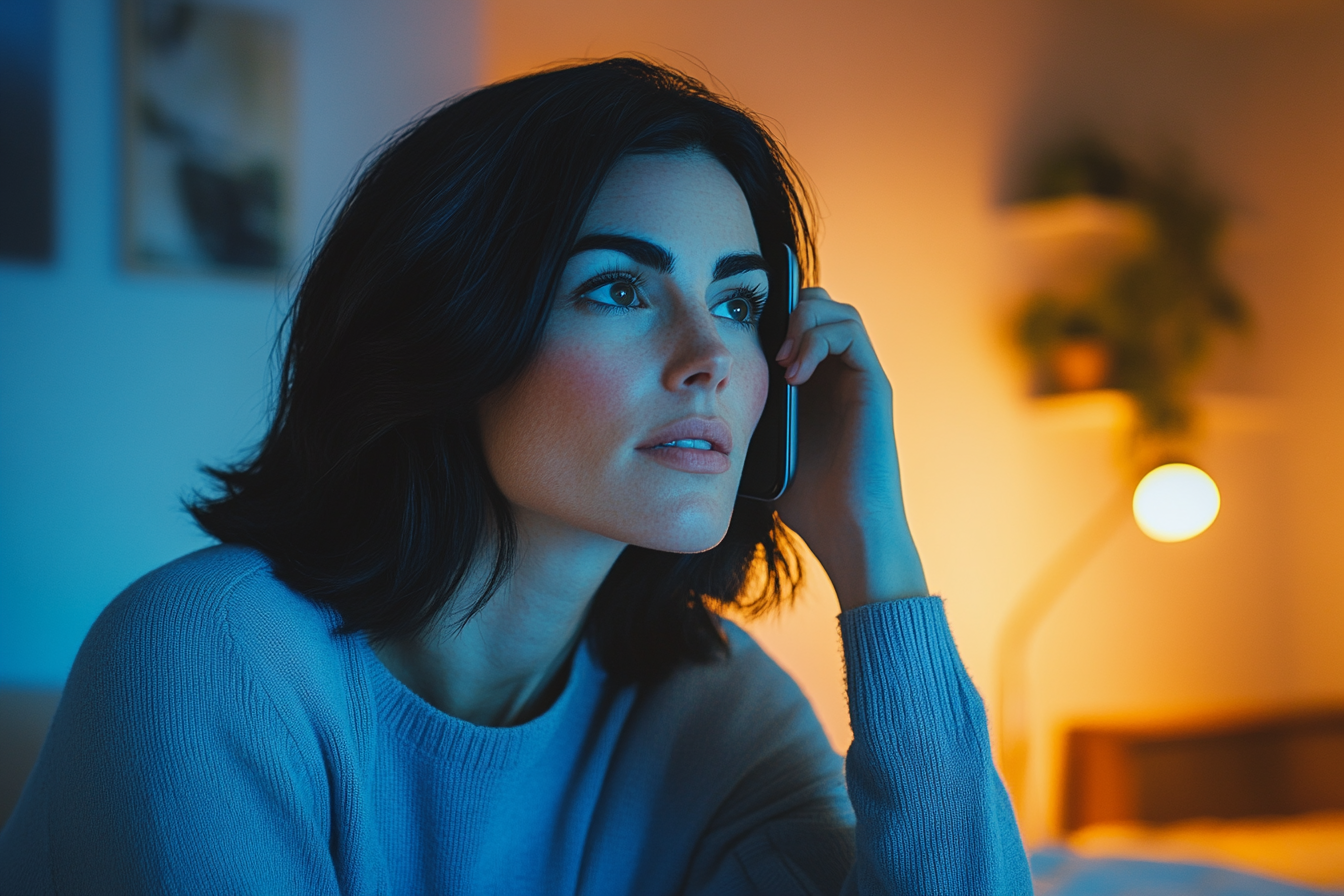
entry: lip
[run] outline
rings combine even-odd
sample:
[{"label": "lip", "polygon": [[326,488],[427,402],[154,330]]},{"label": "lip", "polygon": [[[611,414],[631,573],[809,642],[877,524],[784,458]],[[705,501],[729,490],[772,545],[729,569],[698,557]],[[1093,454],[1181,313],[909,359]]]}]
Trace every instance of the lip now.
[{"label": "lip", "polygon": [[[722,421],[714,418],[691,417],[676,422],[658,430],[639,444],[636,450],[665,466],[685,472],[700,473],[725,473],[731,468],[730,454],[732,447],[731,431]],[[712,446],[710,450],[668,447],[657,447],[666,443],[685,439],[708,441]]]},{"label": "lip", "polygon": [[703,440],[711,443],[713,451],[727,455],[732,451],[732,435],[727,425],[717,418],[689,417],[678,421],[657,431],[637,446],[639,450],[652,449],[668,442],[687,439]]}]

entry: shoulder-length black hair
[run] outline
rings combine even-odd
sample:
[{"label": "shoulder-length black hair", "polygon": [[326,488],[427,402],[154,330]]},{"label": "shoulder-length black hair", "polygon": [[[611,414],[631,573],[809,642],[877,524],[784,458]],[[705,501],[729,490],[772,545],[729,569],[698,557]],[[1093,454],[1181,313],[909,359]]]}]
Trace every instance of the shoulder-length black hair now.
[{"label": "shoulder-length black hair", "polygon": [[[462,621],[484,604],[512,569],[518,539],[508,505],[486,466],[478,430],[477,402],[523,370],[539,344],[557,282],[591,201],[609,172],[622,156],[700,150],[712,154],[735,177],[749,205],[761,246],[788,243],[815,276],[811,202],[788,155],[753,115],[682,73],[641,59],[618,58],[558,67],[483,88],[441,106],[392,137],[358,178],[302,281],[291,310],[273,423],[251,458],[235,466],[207,470],[219,491],[188,506],[200,526],[221,541],[253,546],[268,556],[278,577],[299,592],[340,612],[343,632],[365,631],[375,640],[416,634],[463,591],[453,618]],[[768,506],[739,499],[725,540],[705,553],[682,555],[628,546],[599,589],[587,620],[587,635],[605,669],[619,680],[654,680],[683,660],[706,661],[726,649],[712,606],[734,604],[750,614],[767,611],[789,595],[799,579],[798,557],[788,534]],[[492,555],[492,573],[483,589],[466,589],[467,575],[477,557]]]}]

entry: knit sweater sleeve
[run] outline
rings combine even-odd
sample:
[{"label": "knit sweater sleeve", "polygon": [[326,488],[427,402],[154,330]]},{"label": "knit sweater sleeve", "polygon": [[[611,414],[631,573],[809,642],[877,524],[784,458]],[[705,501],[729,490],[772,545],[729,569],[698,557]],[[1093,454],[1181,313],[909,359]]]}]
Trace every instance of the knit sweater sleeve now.
[{"label": "knit sweater sleeve", "polygon": [[323,816],[318,767],[304,758],[267,692],[267,684],[235,639],[219,596],[227,582],[173,582],[161,576],[139,582],[106,609],[82,645],[40,759],[13,817],[0,838],[0,864],[19,893],[334,893],[338,889],[327,849],[329,816]]},{"label": "knit sweater sleeve", "polygon": [[703,840],[698,864],[713,871],[691,875],[689,891],[699,893],[827,893],[929,896],[1019,896],[1033,892],[1028,865],[1008,797],[992,763],[983,704],[960,660],[938,598],[923,598],[876,604],[845,612],[840,617],[854,739],[845,764],[842,787],[837,769],[818,753],[817,737],[795,721],[764,727],[755,747],[758,758],[743,776]]},{"label": "knit sweater sleeve", "polygon": [[992,761],[983,702],[964,668],[948,627],[941,599],[929,597],[869,605],[841,614],[851,718],[855,737],[846,762],[847,787],[856,815],[857,861],[845,885],[846,894],[1020,895],[1033,892],[1029,869],[1011,805]]}]

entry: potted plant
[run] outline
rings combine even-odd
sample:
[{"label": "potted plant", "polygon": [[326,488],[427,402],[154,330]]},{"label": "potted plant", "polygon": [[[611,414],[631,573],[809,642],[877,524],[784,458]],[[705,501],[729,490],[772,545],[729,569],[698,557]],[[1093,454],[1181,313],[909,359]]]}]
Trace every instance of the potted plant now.
[{"label": "potted plant", "polygon": [[1112,387],[1129,393],[1135,401],[1140,432],[1158,436],[1179,436],[1187,431],[1193,418],[1189,394],[1193,376],[1207,357],[1213,338],[1220,331],[1245,333],[1251,320],[1245,302],[1217,268],[1217,249],[1227,221],[1226,206],[1199,182],[1188,163],[1176,159],[1149,171],[1127,161],[1098,140],[1087,138],[1070,142],[1041,157],[1020,196],[1025,208],[1057,216],[1086,201],[1107,209],[1116,220],[1128,215],[1127,229],[1111,226],[1107,252],[1092,251],[1084,261],[1091,264],[1092,276],[1072,277],[1070,285],[1054,284],[1031,292],[1017,310],[1012,323],[1016,341],[1031,361],[1038,395]]}]

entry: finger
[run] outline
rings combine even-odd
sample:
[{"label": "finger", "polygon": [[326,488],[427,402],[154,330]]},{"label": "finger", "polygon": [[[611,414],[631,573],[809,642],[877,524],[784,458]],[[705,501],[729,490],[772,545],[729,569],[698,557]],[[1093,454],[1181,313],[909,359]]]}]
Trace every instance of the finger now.
[{"label": "finger", "polygon": [[804,291],[810,294],[806,299],[802,299],[790,318],[785,340],[776,356],[776,360],[785,365],[790,365],[795,359],[803,334],[807,331],[818,326],[845,320],[862,321],[858,312],[853,306],[833,301],[822,289],[811,289]]},{"label": "finger", "polygon": [[878,367],[876,355],[861,321],[845,319],[811,328],[802,335],[796,355],[786,372],[785,377],[793,386],[801,385],[809,380],[820,363],[832,355],[837,355],[850,367],[857,370],[872,370]]},{"label": "finger", "polygon": [[785,365],[789,364],[798,344],[799,332],[802,327],[801,322],[807,312],[803,310],[816,302],[833,302],[825,289],[818,287],[800,288],[798,304],[791,313],[785,337],[775,357],[776,361]]}]

